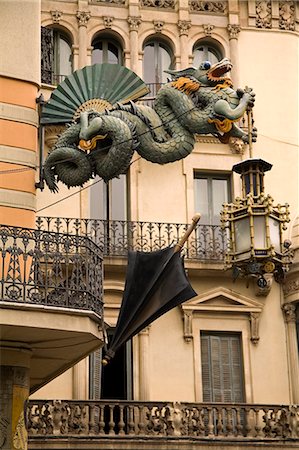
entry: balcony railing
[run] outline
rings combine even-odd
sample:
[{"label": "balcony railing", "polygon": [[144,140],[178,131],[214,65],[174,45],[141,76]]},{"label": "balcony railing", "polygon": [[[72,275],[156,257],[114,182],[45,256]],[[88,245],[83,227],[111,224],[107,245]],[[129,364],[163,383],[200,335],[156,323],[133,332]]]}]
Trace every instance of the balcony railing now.
[{"label": "balcony railing", "polygon": [[102,316],[102,301],[101,297],[102,275],[102,257],[100,249],[86,236],[71,235],[46,231],[12,227],[0,225],[0,252],[1,257],[0,280],[0,301],[21,303],[90,310]]},{"label": "balcony railing", "polygon": [[[158,250],[177,242],[187,229],[188,224],[152,222],[144,222],[89,219],[62,218],[56,217],[37,217],[36,227],[40,230],[53,231],[59,233],[63,232],[77,236],[86,236],[93,240],[101,249],[104,256],[126,256],[128,250],[149,251],[153,251]],[[195,231],[190,237],[185,247],[184,252],[186,258],[200,261],[206,261],[223,262],[227,243],[227,235],[225,230],[222,230],[220,226],[214,225],[198,225]]]},{"label": "balcony railing", "polygon": [[73,401],[31,400],[28,407],[28,428],[30,437],[47,436],[52,436],[65,438],[74,435],[78,437],[103,436],[107,435],[112,438],[135,438],[149,439],[154,437],[157,445],[157,438],[162,439],[166,437],[208,440],[243,440],[247,441],[278,440],[297,440],[299,436],[299,407],[284,405],[223,404],[215,403],[206,404],[198,403],[145,402],[123,401]]}]

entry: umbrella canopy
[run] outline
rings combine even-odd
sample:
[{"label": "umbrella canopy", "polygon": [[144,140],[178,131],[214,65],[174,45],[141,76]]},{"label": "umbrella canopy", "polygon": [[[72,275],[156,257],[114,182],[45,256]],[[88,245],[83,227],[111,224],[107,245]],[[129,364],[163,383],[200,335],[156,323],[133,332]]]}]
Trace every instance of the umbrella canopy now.
[{"label": "umbrella canopy", "polygon": [[178,251],[175,251],[174,247],[169,247],[155,252],[129,252],[128,259],[128,264],[125,288],[120,311],[114,335],[104,359],[103,362],[106,363],[112,358],[119,347],[159,317],[176,306],[192,298],[197,295],[191,286],[186,276],[183,263],[183,259]]}]

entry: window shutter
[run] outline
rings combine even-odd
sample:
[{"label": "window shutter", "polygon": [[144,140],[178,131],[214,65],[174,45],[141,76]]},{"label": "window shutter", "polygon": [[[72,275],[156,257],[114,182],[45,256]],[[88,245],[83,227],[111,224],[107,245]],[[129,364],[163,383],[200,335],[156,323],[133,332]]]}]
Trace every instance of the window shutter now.
[{"label": "window shutter", "polygon": [[54,34],[53,29],[45,27],[41,27],[41,83],[52,84],[52,77],[54,69]]},{"label": "window shutter", "polygon": [[203,390],[203,402],[224,402],[228,403],[235,402],[244,402],[243,389],[243,372],[241,348],[239,336],[235,335],[213,333],[201,335],[202,376]]},{"label": "window shutter", "polygon": [[99,400],[101,397],[101,370],[102,366],[101,362],[102,358],[102,350],[101,348],[93,352],[90,356],[90,373],[89,377],[91,386],[90,387],[90,398],[94,400]]},{"label": "window shutter", "polygon": [[207,336],[202,336],[201,341],[201,352],[202,374],[203,397],[203,402],[211,402],[212,400],[212,394],[211,373],[210,360],[209,337]]}]

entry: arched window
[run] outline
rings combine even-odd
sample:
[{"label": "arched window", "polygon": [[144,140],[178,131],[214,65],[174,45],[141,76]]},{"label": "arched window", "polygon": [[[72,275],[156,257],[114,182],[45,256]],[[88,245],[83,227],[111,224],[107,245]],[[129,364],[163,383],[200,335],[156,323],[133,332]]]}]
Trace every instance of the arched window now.
[{"label": "arched window", "polygon": [[117,42],[110,39],[95,39],[92,44],[93,48],[92,55],[92,64],[100,63],[121,64],[123,63],[122,50],[120,46]]},{"label": "arched window", "polygon": [[146,83],[154,83],[159,84],[167,82],[168,75],[163,71],[165,70],[173,68],[173,64],[174,58],[172,52],[168,46],[162,42],[158,41],[151,41],[146,44],[144,48],[143,67],[143,78]]},{"label": "arched window", "polygon": [[213,64],[214,64],[221,60],[223,57],[222,53],[218,47],[212,43],[211,43],[207,41],[201,41],[194,47],[193,54],[194,57],[193,64],[194,67],[198,67],[202,61],[210,61],[212,65]]},{"label": "arched window", "polygon": [[65,77],[72,73],[72,46],[69,37],[62,30],[46,27],[42,27],[41,52],[42,50],[41,59],[41,74],[42,82],[44,83],[56,85],[63,81]]}]

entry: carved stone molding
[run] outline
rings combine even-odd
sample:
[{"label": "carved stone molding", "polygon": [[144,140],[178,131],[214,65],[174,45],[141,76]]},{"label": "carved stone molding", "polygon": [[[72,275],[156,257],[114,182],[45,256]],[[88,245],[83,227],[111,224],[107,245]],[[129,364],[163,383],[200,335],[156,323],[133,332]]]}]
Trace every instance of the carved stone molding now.
[{"label": "carved stone molding", "polygon": [[293,1],[283,1],[279,2],[279,28],[281,29],[294,31],[295,29],[295,2]]},{"label": "carved stone molding", "polygon": [[238,39],[238,36],[240,32],[240,26],[236,24],[228,24],[227,28],[229,35],[229,39]]},{"label": "carved stone molding", "polygon": [[169,8],[173,9],[175,5],[175,0],[141,0],[141,6],[159,8]]},{"label": "carved stone molding", "polygon": [[153,20],[154,28],[156,33],[158,33],[162,32],[165,22],[160,20]]},{"label": "carved stone molding", "polygon": [[87,27],[87,24],[91,17],[91,15],[89,11],[77,11],[76,17],[77,17],[78,22],[79,26],[83,26]]},{"label": "carved stone molding", "polygon": [[298,292],[298,298],[299,296],[299,279],[297,278],[292,280],[285,282],[287,283],[283,286],[283,290],[285,297],[286,297],[295,293]]},{"label": "carved stone molding", "polygon": [[256,4],[256,27],[259,28],[271,28],[272,26],[272,10],[271,1],[257,1]]},{"label": "carved stone molding", "polygon": [[109,16],[103,16],[103,20],[105,28],[111,28],[114,18],[115,17]]},{"label": "carved stone molding", "polygon": [[212,32],[214,28],[214,25],[210,24],[203,24],[203,27],[205,36],[211,36]]},{"label": "carved stone molding", "polygon": [[189,30],[191,27],[191,21],[181,20],[179,20],[177,24],[180,36],[185,35],[187,35],[188,37]]},{"label": "carved stone molding", "polygon": [[284,314],[285,322],[287,323],[296,321],[296,305],[293,303],[287,303],[281,306]]},{"label": "carved stone molding", "polygon": [[187,343],[191,342],[193,338],[192,327],[193,312],[191,311],[184,311],[183,313],[184,331],[184,338]]},{"label": "carved stone molding", "polygon": [[193,0],[189,0],[189,5],[190,11],[202,12],[211,13],[218,13],[224,14],[226,11],[228,2],[226,1],[207,1]]},{"label": "carved stone molding", "polygon": [[53,23],[59,23],[63,13],[61,12],[63,11],[54,10],[52,10],[50,11]]},{"label": "carved stone molding", "polygon": [[259,325],[260,313],[250,313],[250,329],[251,335],[250,339],[253,344],[256,345],[258,344],[260,338],[259,335]]},{"label": "carved stone molding", "polygon": [[139,26],[141,23],[142,22],[141,17],[137,16],[129,16],[127,19],[129,26],[130,30],[138,31]]}]

